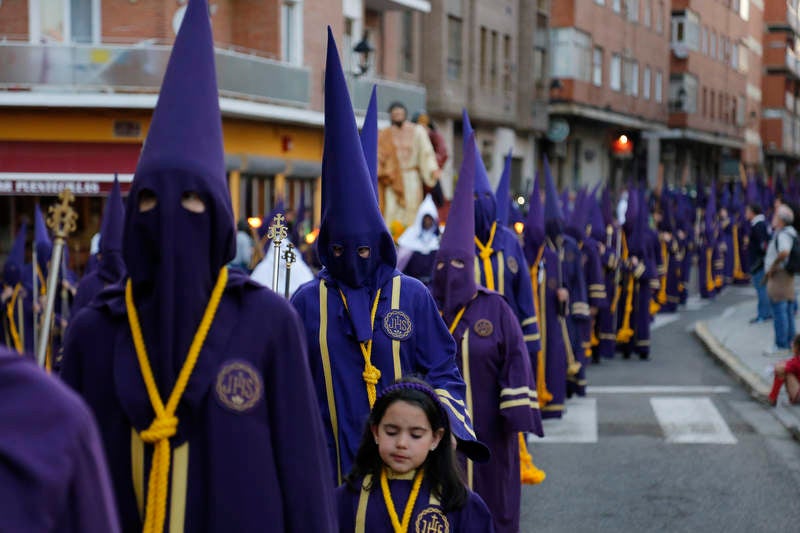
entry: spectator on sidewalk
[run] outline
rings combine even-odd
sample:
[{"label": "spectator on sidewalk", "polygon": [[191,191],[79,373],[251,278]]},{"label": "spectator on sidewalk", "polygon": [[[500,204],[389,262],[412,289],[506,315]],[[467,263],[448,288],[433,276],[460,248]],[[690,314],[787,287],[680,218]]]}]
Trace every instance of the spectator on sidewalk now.
[{"label": "spectator on sidewalk", "polygon": [[793,276],[784,267],[794,241],[797,237],[797,233],[792,224],[795,216],[789,207],[784,204],[777,207],[773,216],[772,224],[774,229],[774,234],[767,247],[765,258],[765,263],[767,282],[767,294],[770,300],[774,322],[775,342],[772,353],[789,350],[791,341],[795,335],[795,326],[793,313],[794,305],[794,283]]},{"label": "spectator on sidewalk", "polygon": [[751,227],[748,246],[748,257],[750,268],[751,279],[758,295],[757,316],[749,321],[753,323],[762,322],[772,318],[772,314],[769,300],[767,296],[765,277],[765,266],[764,262],[767,247],[770,239],[768,226],[760,204],[752,203],[745,208],[745,216]]},{"label": "spectator on sidewalk", "polygon": [[794,337],[792,345],[793,356],[789,359],[777,363],[774,368],[774,377],[772,389],[769,395],[769,401],[774,407],[777,403],[777,399],[781,389],[785,384],[790,403],[795,404],[800,403],[800,335]]}]

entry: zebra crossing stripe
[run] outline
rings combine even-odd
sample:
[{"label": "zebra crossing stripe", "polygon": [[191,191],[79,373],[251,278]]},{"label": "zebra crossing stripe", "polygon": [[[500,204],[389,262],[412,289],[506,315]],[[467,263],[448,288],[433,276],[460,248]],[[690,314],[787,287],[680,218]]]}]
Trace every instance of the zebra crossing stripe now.
[{"label": "zebra crossing stripe", "polygon": [[596,398],[573,398],[568,401],[566,411],[561,419],[543,419],[545,438],[531,440],[533,444],[544,443],[596,443],[598,439],[597,404]]},{"label": "zebra crossing stripe", "polygon": [[655,397],[650,399],[651,405],[668,443],[677,443],[736,444],[737,440],[713,403],[708,397]]}]

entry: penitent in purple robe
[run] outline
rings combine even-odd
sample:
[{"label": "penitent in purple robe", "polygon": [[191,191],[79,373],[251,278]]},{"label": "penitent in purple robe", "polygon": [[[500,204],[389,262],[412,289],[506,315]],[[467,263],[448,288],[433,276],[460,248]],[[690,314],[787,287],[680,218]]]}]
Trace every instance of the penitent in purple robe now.
[{"label": "penitent in purple robe", "polygon": [[[494,533],[491,513],[479,495],[474,492],[469,492],[467,501],[461,509],[445,512],[434,494],[428,481],[424,479],[411,515],[408,533],[419,533],[446,532],[453,533]],[[393,529],[379,480],[370,480],[366,484],[371,490],[354,491],[347,485],[343,485],[336,490],[336,495],[339,520],[339,531],[360,533],[389,532]],[[414,471],[387,481],[395,508],[400,518],[411,493]],[[360,480],[361,487],[365,485],[364,480]]]},{"label": "penitent in purple robe", "polygon": [[[268,524],[277,531],[330,531],[335,527],[329,465],[321,442],[324,436],[306,358],[302,325],[286,301],[232,269],[229,282],[177,413],[180,421],[177,435],[170,440],[173,452],[172,479],[182,475],[186,481],[183,494],[172,490],[167,512],[179,512],[186,519],[181,531],[258,531]],[[82,395],[95,412],[105,445],[124,532],[141,531],[141,506],[153,447],[144,444],[134,432],[146,429],[155,418],[137,362],[121,291],[108,290],[73,319],[66,341],[62,378]],[[237,380],[245,385],[241,394],[234,394]],[[308,502],[314,502],[316,512],[308,513]]]},{"label": "penitent in purple robe", "polygon": [[535,384],[529,356],[522,337],[522,332],[512,310],[501,296],[480,287],[475,298],[469,305],[453,334],[459,349],[456,359],[467,386],[466,399],[478,439],[490,448],[492,455],[487,464],[474,464],[469,460],[465,468],[469,486],[484,499],[492,512],[496,531],[515,532],[519,529],[521,491],[518,432],[528,432],[543,436]]},{"label": "penitent in purple robe", "polygon": [[12,532],[114,533],[120,530],[104,456],[95,423],[89,410],[76,394],[42,371],[30,360],[10,351],[0,350],[0,530]]}]

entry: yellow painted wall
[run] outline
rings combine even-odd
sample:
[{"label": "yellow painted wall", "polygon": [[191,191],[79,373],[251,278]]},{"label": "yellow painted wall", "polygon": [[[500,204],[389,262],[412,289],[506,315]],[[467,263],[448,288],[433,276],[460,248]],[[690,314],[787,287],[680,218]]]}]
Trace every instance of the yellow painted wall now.
[{"label": "yellow painted wall", "polygon": [[[151,113],[147,111],[107,110],[37,110],[7,109],[0,111],[0,141],[106,142],[142,143],[149,128]],[[251,120],[224,118],[223,123],[223,134],[226,153],[234,155],[255,155],[269,157],[315,161],[321,161],[323,143],[322,128],[292,126]],[[141,137],[114,137],[114,120],[137,121],[141,123]],[[284,136],[291,138],[291,150],[284,152],[283,147]]]}]

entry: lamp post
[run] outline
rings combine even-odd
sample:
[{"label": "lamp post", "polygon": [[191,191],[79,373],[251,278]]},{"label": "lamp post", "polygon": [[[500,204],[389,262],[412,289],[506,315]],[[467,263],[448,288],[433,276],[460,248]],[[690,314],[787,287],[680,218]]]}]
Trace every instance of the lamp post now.
[{"label": "lamp post", "polygon": [[362,38],[353,48],[353,52],[359,54],[360,58],[358,66],[358,71],[354,74],[358,76],[364,75],[369,70],[370,64],[370,56],[374,49],[369,42],[368,38],[369,36],[369,32],[365,31]]}]

